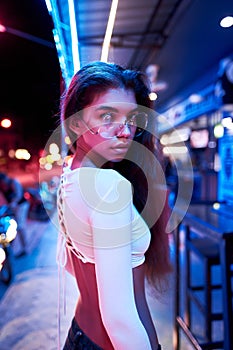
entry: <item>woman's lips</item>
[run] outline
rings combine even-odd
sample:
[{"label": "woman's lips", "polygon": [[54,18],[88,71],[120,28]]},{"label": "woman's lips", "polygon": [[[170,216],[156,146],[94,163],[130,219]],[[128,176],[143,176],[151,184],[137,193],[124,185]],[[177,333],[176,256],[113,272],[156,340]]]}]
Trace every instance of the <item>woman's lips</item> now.
[{"label": "woman's lips", "polygon": [[119,153],[127,152],[129,148],[129,144],[119,144],[111,148],[113,149],[113,150]]},{"label": "woman's lips", "polygon": [[113,150],[118,153],[126,153],[128,150],[128,148],[114,148]]}]

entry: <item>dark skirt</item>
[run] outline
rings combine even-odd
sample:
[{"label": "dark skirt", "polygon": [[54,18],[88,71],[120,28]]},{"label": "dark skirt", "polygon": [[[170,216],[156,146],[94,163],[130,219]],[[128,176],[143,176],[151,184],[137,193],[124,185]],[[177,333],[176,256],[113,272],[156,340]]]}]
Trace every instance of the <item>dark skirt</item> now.
[{"label": "dark skirt", "polygon": [[[82,330],[78,325],[75,319],[76,318],[73,318],[71,326],[69,330],[63,350],[104,350],[101,348],[88,338]],[[161,345],[159,345],[157,350],[162,350]]]}]

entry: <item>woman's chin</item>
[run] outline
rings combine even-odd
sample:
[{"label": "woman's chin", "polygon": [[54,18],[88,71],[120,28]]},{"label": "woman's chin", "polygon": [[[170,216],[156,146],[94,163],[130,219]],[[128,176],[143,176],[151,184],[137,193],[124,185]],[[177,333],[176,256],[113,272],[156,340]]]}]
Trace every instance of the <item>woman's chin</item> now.
[{"label": "woman's chin", "polygon": [[109,159],[109,161],[114,162],[118,162],[122,161],[125,157],[121,156],[116,156],[116,157]]}]

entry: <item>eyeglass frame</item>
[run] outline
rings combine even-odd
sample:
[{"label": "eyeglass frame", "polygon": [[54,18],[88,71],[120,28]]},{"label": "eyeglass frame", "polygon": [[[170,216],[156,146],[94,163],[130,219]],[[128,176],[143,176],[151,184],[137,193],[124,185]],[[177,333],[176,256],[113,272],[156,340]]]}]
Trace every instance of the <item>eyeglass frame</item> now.
[{"label": "eyeglass frame", "polygon": [[[122,123],[119,123],[115,122],[115,124],[119,124],[118,125],[122,130],[126,124],[128,128],[131,132],[131,127],[134,125],[130,125],[129,122],[132,118],[134,116],[136,116],[142,114],[145,116],[146,123],[144,128],[137,127],[135,124],[134,128],[135,126],[137,131],[137,129],[142,129],[139,133],[134,135],[135,137],[139,137],[145,130],[148,124],[148,114],[144,112],[139,112],[132,115],[130,119],[126,120]],[[89,131],[90,131],[92,135],[96,135],[100,134],[99,129],[104,125],[99,126],[98,131],[94,131],[92,127],[91,129],[83,119],[81,119],[85,126],[88,130]],[[121,136],[115,135],[111,137],[103,137],[102,135],[100,136],[107,139],[111,139],[115,137],[119,137]]]}]

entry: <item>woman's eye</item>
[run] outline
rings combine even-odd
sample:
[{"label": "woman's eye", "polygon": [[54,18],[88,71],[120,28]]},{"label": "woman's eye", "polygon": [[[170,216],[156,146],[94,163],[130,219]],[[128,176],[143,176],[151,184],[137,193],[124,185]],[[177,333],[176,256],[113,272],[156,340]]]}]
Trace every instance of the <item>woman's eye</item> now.
[{"label": "woman's eye", "polygon": [[101,115],[101,117],[104,123],[108,123],[106,124],[113,122],[114,120],[114,116],[110,113],[105,113]]},{"label": "woman's eye", "polygon": [[135,115],[133,115],[129,117],[127,121],[128,124],[131,125],[136,125],[137,123],[136,122],[137,116]]}]

